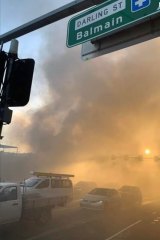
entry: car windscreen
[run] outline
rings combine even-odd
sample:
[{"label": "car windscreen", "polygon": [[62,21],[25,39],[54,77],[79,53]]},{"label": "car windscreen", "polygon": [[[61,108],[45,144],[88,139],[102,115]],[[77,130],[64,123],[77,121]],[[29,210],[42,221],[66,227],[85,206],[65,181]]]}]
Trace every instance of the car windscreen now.
[{"label": "car windscreen", "polygon": [[111,189],[100,188],[97,188],[93,189],[93,190],[89,192],[89,194],[98,195],[104,196],[108,196],[112,195],[115,191]]}]

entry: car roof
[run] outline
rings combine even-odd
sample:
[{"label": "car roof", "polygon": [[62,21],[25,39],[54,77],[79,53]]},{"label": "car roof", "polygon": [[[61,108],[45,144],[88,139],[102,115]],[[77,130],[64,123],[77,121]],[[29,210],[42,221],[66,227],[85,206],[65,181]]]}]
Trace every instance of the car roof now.
[{"label": "car roof", "polygon": [[126,185],[122,186],[119,190],[139,190],[141,189],[137,186],[133,186]]},{"label": "car roof", "polygon": [[[106,192],[110,193],[114,192],[118,192],[116,189],[112,188],[95,188],[91,190],[90,193],[96,191],[94,192],[98,191],[97,192],[103,191],[101,192]],[[96,194],[96,193],[95,192],[95,194]]]},{"label": "car roof", "polygon": [[111,191],[109,190],[114,191],[112,190],[116,191],[114,190],[118,191],[116,189],[112,188],[95,188],[96,190],[100,189],[101,190],[107,190]]}]

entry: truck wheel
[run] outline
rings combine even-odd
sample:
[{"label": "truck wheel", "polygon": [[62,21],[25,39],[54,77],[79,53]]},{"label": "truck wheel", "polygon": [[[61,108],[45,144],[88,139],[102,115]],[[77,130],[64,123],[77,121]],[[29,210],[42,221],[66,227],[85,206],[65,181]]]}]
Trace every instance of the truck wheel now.
[{"label": "truck wheel", "polygon": [[60,205],[61,207],[65,207],[66,206],[68,202],[67,197],[64,197],[62,200],[62,201]]},{"label": "truck wheel", "polygon": [[66,196],[64,199],[64,205],[65,207],[68,203],[68,198]]},{"label": "truck wheel", "polygon": [[41,209],[37,217],[37,223],[40,225],[45,225],[49,223],[51,219],[51,209]]}]

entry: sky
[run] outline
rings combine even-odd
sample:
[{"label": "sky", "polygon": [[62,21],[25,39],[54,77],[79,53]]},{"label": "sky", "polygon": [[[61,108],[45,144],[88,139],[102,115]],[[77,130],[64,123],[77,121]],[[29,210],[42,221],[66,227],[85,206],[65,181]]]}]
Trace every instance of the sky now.
[{"label": "sky", "polygon": [[[14,108],[12,122],[9,126],[4,126],[3,132],[4,138],[2,143],[18,146],[20,152],[35,152],[41,168],[45,170],[60,169],[70,170],[75,172],[79,169],[79,176],[83,177],[89,174],[93,176],[98,165],[98,171],[104,169],[104,161],[109,155],[116,154],[139,155],[143,154],[145,148],[150,148],[153,156],[160,154],[160,130],[159,126],[160,118],[160,96],[159,92],[160,86],[159,76],[160,46],[160,42],[159,38],[87,61],[85,62],[81,60],[81,45],[70,49],[66,47],[67,22],[71,18],[67,18],[19,38],[19,58],[34,58],[36,63],[30,101],[28,105],[22,108]],[[65,4],[71,1],[66,1],[38,0],[34,1],[28,0],[0,0],[1,21],[0,30],[2,34],[35,18]],[[6,43],[3,48],[7,51],[9,46]],[[124,168],[118,164],[116,170]],[[115,175],[115,171],[111,171],[108,175]]]},{"label": "sky", "polygon": [[[23,116],[29,112],[32,112],[38,108],[42,107],[49,100],[48,86],[47,82],[45,79],[44,73],[41,69],[41,59],[43,59],[41,52],[46,44],[46,36],[50,31],[56,34],[57,30],[53,25],[51,25],[33,32],[19,38],[18,37],[19,43],[19,49],[18,54],[19,58],[33,58],[36,62],[34,75],[34,79],[32,87],[32,91],[31,95],[30,102],[25,108],[14,108],[14,112],[18,114]],[[45,1],[45,5],[43,0],[38,0],[34,5],[31,0],[27,1],[21,1],[15,0],[13,5],[13,1],[8,1],[0,0],[0,12],[1,10],[0,19],[1,22],[0,27],[0,35],[30,21],[38,17],[64,5],[70,2],[69,0],[59,1],[54,1],[49,0]],[[57,55],[61,50],[65,49],[65,38],[60,42],[63,44],[57,44],[53,37],[53,46]],[[65,27],[63,27],[63,24],[59,24],[62,32],[66,30],[67,26],[67,22],[65,19]],[[8,44],[4,44],[4,50],[8,51],[10,43],[6,43]],[[9,129],[4,129],[4,134],[7,130]],[[13,125],[14,123],[14,115],[13,117]],[[12,140],[10,142],[15,145]]]}]

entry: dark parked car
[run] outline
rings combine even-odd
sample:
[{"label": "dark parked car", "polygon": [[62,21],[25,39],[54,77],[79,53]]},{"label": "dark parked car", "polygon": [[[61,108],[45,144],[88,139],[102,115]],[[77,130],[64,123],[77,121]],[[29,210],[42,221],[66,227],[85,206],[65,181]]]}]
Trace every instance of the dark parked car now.
[{"label": "dark parked car", "polygon": [[142,194],[140,188],[136,186],[129,186],[125,185],[123,186],[119,189],[120,195],[121,193],[122,202],[125,208],[126,207],[136,207],[141,206],[142,202]]}]

